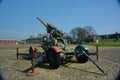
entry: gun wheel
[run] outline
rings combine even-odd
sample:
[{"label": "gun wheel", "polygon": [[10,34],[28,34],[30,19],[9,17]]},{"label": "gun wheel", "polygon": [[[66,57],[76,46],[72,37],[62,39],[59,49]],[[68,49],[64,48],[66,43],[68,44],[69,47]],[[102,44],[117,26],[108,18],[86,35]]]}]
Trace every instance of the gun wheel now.
[{"label": "gun wheel", "polygon": [[89,60],[88,59],[85,55],[83,55],[81,51],[80,53],[76,55],[76,58],[79,63],[85,63]]},{"label": "gun wheel", "polygon": [[47,57],[48,61],[50,66],[50,68],[55,69],[59,68],[61,64],[61,58],[60,53],[56,53],[54,50],[50,50],[49,52],[48,50]]}]

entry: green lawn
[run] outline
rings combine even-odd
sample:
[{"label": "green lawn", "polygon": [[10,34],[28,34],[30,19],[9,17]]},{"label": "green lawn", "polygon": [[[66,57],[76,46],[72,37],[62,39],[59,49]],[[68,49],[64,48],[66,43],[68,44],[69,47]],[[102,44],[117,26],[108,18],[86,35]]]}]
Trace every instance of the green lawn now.
[{"label": "green lawn", "polygon": [[100,46],[113,47],[120,47],[120,40],[114,41],[114,39],[103,39],[98,43],[93,42],[95,43],[85,43],[86,45],[97,46],[97,45]]}]

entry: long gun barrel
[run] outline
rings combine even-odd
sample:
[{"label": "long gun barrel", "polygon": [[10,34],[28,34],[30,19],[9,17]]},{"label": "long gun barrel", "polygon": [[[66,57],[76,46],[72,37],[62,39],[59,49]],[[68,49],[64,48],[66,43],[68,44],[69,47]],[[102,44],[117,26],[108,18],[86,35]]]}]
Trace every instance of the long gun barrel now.
[{"label": "long gun barrel", "polygon": [[46,28],[47,26],[47,24],[38,17],[37,18]]},{"label": "long gun barrel", "polygon": [[56,29],[56,28],[53,24],[49,23],[46,23],[38,17],[36,18],[46,27],[53,28],[51,29]]}]

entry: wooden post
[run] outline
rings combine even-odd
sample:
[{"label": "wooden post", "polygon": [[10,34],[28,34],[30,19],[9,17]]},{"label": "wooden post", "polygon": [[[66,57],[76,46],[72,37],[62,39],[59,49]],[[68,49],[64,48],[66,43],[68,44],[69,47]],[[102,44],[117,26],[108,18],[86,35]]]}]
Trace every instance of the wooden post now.
[{"label": "wooden post", "polygon": [[18,56],[18,46],[16,49],[16,55],[17,61],[19,59]]},{"label": "wooden post", "polygon": [[101,60],[99,60],[98,50],[98,46],[96,46],[96,60],[97,62]]}]

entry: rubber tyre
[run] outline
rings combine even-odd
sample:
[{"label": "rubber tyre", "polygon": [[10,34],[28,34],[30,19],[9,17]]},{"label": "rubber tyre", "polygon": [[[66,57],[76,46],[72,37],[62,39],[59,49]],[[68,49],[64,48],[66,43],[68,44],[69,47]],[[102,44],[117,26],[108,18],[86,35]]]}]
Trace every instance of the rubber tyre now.
[{"label": "rubber tyre", "polygon": [[77,61],[80,63],[85,63],[89,60],[88,59],[85,55],[83,55],[81,51],[79,55],[78,53],[76,56]]},{"label": "rubber tyre", "polygon": [[50,66],[50,68],[55,69],[59,68],[61,64],[61,58],[60,53],[56,53],[54,50],[50,50],[47,54],[47,58]]}]

